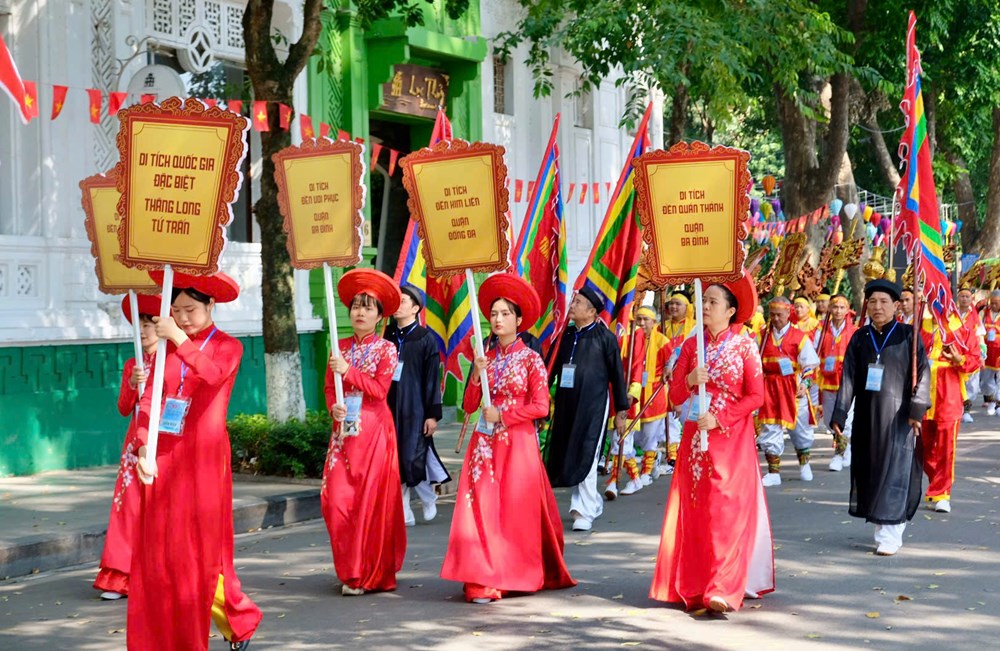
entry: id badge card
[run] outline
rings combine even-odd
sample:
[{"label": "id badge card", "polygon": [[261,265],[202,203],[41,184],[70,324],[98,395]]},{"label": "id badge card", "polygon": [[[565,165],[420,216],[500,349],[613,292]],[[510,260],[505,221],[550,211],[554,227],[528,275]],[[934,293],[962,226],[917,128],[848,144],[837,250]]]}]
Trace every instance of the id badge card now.
[{"label": "id badge card", "polygon": [[835,372],[836,358],[832,356],[827,356],[824,361],[824,372],[830,373]]},{"label": "id badge card", "polygon": [[360,419],[363,396],[360,392],[354,392],[345,396],[347,412],[343,425],[343,432],[345,436],[357,436],[360,431]]},{"label": "id badge card", "polygon": [[779,358],[778,360],[780,371],[782,376],[788,376],[794,373],[793,365],[791,360],[787,358]]},{"label": "id badge card", "polygon": [[[700,416],[699,407],[699,398],[697,393],[693,393],[690,399],[690,405],[687,416],[687,421],[697,421]],[[706,393],[706,411],[710,408],[712,399],[712,393]]]},{"label": "id badge card", "polygon": [[644,371],[642,374],[641,386],[644,388],[647,386],[648,382],[648,371]]},{"label": "id badge card", "polygon": [[396,382],[400,381],[403,369],[404,362],[400,360],[397,364],[393,375],[392,380]]},{"label": "id badge card", "polygon": [[483,413],[481,412],[474,431],[487,436],[492,436],[494,432],[494,425],[487,422]]},{"label": "id badge card", "polygon": [[865,389],[868,391],[872,391],[877,392],[881,390],[884,366],[878,363],[868,364],[868,370]]},{"label": "id badge card", "polygon": [[161,414],[159,432],[169,434],[175,436],[182,436],[183,428],[185,419],[190,406],[190,399],[177,397],[166,399]]},{"label": "id badge card", "polygon": [[996,339],[996,330],[992,328],[987,331],[987,335],[986,339],[990,342],[994,342]]},{"label": "id badge card", "polygon": [[560,376],[560,382],[559,387],[571,389],[574,388],[575,382],[575,364],[564,364]]}]

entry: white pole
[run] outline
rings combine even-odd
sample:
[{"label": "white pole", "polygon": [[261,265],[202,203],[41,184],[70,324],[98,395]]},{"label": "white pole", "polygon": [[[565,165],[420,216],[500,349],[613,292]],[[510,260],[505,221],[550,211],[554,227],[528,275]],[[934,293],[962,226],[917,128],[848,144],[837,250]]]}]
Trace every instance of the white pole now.
[{"label": "white pole", "polygon": [[[476,358],[484,356],[483,339],[476,293],[474,278],[471,269],[466,269],[466,278],[474,331],[474,339],[473,344]],[[484,407],[492,407],[489,390],[487,374],[484,368],[480,374],[480,381],[482,389]]]},{"label": "white pole", "polygon": [[[150,416],[146,449],[146,462],[151,465],[155,463],[161,413],[161,406],[167,342],[165,338],[158,340],[156,357],[159,363],[155,365],[151,399]],[[159,318],[163,320],[170,318],[171,297],[173,286],[173,271],[171,265],[164,265],[162,295]],[[152,484],[154,478],[150,477],[147,483]]]},{"label": "white pole", "polygon": [[[135,367],[141,372],[144,370],[143,361],[143,351],[141,341],[141,330],[137,300],[136,291],[129,289],[130,311],[130,315],[133,328],[135,356],[136,363]],[[145,382],[140,382],[138,390],[140,398],[144,392]],[[137,403],[136,409],[139,408]]]},{"label": "white pole", "polygon": [[[702,284],[700,278],[696,278],[694,282],[695,288],[695,306],[696,322],[697,364],[700,368],[705,366],[705,341],[704,334]],[[707,412],[706,397],[707,399],[705,384],[699,384],[697,397],[699,407],[698,412],[699,416]],[[700,438],[701,448],[703,452],[708,450],[708,442],[707,431],[700,429]]]},{"label": "white pole", "polygon": [[[323,262],[323,273],[325,288],[326,300],[330,333],[330,341],[331,351],[334,358],[340,358],[340,354],[338,338],[338,330],[333,288],[332,273],[328,263]],[[335,389],[336,403],[340,405],[345,405],[343,389],[342,376],[338,373],[333,373]]]}]

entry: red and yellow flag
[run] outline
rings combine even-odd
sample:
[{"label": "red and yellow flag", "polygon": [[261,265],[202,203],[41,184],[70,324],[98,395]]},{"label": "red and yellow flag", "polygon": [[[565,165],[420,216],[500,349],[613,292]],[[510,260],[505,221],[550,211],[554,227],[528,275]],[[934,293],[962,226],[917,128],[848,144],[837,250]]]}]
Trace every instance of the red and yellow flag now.
[{"label": "red and yellow flag", "polygon": [[102,94],[99,89],[87,89],[87,93],[89,98],[89,119],[91,123],[99,124],[101,116]]},{"label": "red and yellow flag", "polygon": [[27,96],[23,82],[5,42],[0,35],[0,88],[7,93],[19,109],[19,114],[23,123],[27,124],[31,119],[31,112],[27,105]]},{"label": "red and yellow flag", "polygon": [[52,110],[50,119],[55,120],[60,114],[64,105],[68,90],[68,86],[56,85],[53,88],[53,99]]},{"label": "red and yellow flag", "polygon": [[29,115],[29,119],[39,117],[40,113],[39,109],[37,88],[34,81],[24,81],[25,95],[25,103]]},{"label": "red and yellow flag", "polygon": [[266,101],[259,100],[253,102],[252,109],[253,127],[259,132],[269,131],[267,105]]}]

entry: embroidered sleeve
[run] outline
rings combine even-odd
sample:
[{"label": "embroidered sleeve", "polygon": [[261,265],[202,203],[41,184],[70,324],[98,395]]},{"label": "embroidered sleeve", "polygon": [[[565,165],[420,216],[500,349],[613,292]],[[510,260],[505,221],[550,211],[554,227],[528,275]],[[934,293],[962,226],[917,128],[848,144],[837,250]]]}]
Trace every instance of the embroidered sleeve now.
[{"label": "embroidered sleeve", "polygon": [[691,391],[687,384],[687,376],[694,367],[696,362],[696,345],[689,345],[685,342],[681,347],[680,355],[674,367],[669,389],[669,396],[671,404],[676,405],[681,405],[690,397]]},{"label": "embroidered sleeve", "polygon": [[518,381],[526,383],[524,405],[503,411],[502,416],[502,423],[509,427],[525,422],[546,417],[549,412],[549,403],[550,399],[546,381],[547,374],[541,357],[529,349],[525,349],[523,357],[517,361],[521,373]]},{"label": "embroidered sleeve", "polygon": [[374,374],[369,374],[369,368],[359,369],[353,365],[349,366],[344,380],[363,392],[367,397],[377,400],[386,400],[398,359],[398,355],[391,343],[385,340],[381,340],[374,344],[375,348]]},{"label": "embroidered sleeve", "polygon": [[118,407],[119,413],[123,416],[131,416],[139,397],[137,388],[131,388],[130,379],[135,366],[135,360],[134,358],[127,361],[124,367],[118,401]]},{"label": "embroidered sleeve", "polygon": [[709,410],[715,417],[723,434],[729,435],[731,427],[741,422],[764,403],[764,389],[762,367],[760,357],[756,347],[750,339],[743,337],[738,348],[733,353],[736,358],[731,366],[729,381],[734,400],[726,402],[723,409],[719,409],[715,401]]}]

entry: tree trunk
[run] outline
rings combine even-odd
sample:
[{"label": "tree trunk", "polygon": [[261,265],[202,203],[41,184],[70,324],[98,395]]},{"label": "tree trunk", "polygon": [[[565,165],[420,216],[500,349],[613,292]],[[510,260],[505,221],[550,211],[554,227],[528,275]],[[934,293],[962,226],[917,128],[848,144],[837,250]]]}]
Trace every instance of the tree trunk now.
[{"label": "tree trunk", "polygon": [[975,251],[981,253],[983,257],[994,257],[1000,254],[1000,107],[995,107],[992,114],[993,134],[993,146],[991,155],[985,217]]},{"label": "tree trunk", "polygon": [[323,0],[307,0],[303,8],[303,33],[299,40],[290,46],[287,60],[279,62],[274,49],[271,30],[274,0],[251,0],[247,5],[243,18],[243,24],[247,65],[255,100],[267,102],[269,131],[261,132],[262,153],[261,196],[254,206],[254,213],[260,228],[261,238],[263,316],[263,334],[265,351],[267,406],[269,418],[282,422],[293,418],[304,419],[305,413],[301,362],[295,316],[293,271],[286,245],[286,236],[277,201],[277,189],[274,177],[273,154],[291,144],[290,132],[280,128],[278,103],[293,106],[292,96],[294,83],[315,47],[321,30],[320,13]]},{"label": "tree trunk", "polygon": [[968,165],[962,156],[951,151],[942,146],[940,150],[946,160],[952,165],[963,171],[957,173],[953,186],[953,190],[956,198],[958,219],[963,222],[962,235],[962,251],[971,251],[976,245],[980,230],[977,220],[975,195],[968,171]]},{"label": "tree trunk", "polygon": [[[667,139],[664,145],[667,148],[683,140],[684,136],[688,112],[689,98],[689,88],[684,85],[678,85],[672,90],[671,113],[669,124],[669,130],[667,134]],[[687,67],[684,68],[685,75],[687,71]]]},{"label": "tree trunk", "polygon": [[868,131],[876,163],[886,184],[894,189],[900,181],[900,174],[882,133],[878,117],[878,108],[880,96],[865,101],[865,106],[860,117],[860,121],[863,127]]}]

